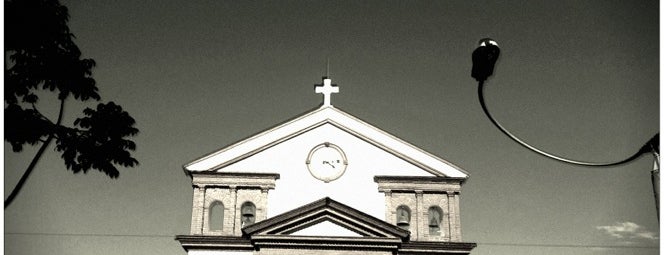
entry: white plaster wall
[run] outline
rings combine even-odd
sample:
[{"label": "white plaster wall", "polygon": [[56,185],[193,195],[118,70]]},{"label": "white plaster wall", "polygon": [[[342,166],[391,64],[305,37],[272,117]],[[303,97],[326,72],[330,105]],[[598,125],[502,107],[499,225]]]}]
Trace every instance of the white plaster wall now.
[{"label": "white plaster wall", "polygon": [[[330,124],[326,124],[321,126],[219,170],[226,172],[246,172],[279,173],[281,178],[276,182],[276,188],[269,191],[267,216],[271,217],[325,197],[329,197],[380,219],[384,219],[385,213],[384,194],[378,192],[377,185],[373,180],[374,175],[383,175],[432,176],[433,175],[369,143]],[[312,148],[324,142],[329,142],[340,146],[344,151],[348,159],[349,164],[344,175],[338,179],[329,183],[325,183],[313,177],[308,171],[305,163],[307,155]]]},{"label": "white plaster wall", "polygon": [[360,237],[362,236],[354,232],[343,227],[328,221],[322,222],[298,231],[292,233],[289,235],[298,236],[333,236],[354,237]]}]

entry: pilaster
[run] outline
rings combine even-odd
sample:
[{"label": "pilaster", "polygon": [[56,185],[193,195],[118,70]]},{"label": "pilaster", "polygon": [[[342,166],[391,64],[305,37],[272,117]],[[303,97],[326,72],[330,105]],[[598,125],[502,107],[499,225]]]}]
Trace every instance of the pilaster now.
[{"label": "pilaster", "polygon": [[393,213],[392,208],[397,208],[392,205],[393,198],[392,200],[392,194],[391,190],[384,190],[385,198],[385,216],[384,220],[387,222],[391,222],[392,216],[393,218]]},{"label": "pilaster", "polygon": [[415,190],[415,197],[416,205],[415,212],[413,213],[415,217],[411,220],[416,224],[412,225],[416,228],[416,230],[414,234],[414,240],[422,240],[425,232],[424,224],[425,220],[425,215],[423,207],[423,191],[421,190]]},{"label": "pilaster", "polygon": [[229,230],[224,234],[232,235],[236,235],[236,231],[237,225],[236,221],[237,217],[237,209],[236,211],[237,205],[237,187],[233,185],[234,186],[229,186],[230,193],[229,197],[231,198],[230,200],[232,201],[227,210],[229,216],[225,222],[225,224],[228,224]]},{"label": "pilaster", "polygon": [[195,186],[197,185],[193,186],[192,218],[191,225],[191,229],[190,233],[193,235],[202,234],[203,228],[204,209],[205,193],[205,185]]},{"label": "pilaster", "polygon": [[460,195],[459,193],[455,193],[455,201],[454,205],[456,214],[455,221],[456,225],[454,231],[455,229],[455,236],[458,238],[454,239],[458,242],[462,242],[461,226],[460,213]]},{"label": "pilaster", "polygon": [[452,192],[447,193],[448,199],[449,223],[449,230],[450,241],[455,242],[461,242],[460,229],[460,218],[458,212],[459,207],[458,206],[458,194]]}]

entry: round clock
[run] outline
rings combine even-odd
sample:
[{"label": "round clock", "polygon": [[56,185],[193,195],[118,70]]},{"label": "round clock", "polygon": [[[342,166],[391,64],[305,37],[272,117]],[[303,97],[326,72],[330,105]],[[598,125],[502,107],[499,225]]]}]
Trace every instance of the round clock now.
[{"label": "round clock", "polygon": [[312,148],[307,157],[306,162],[307,167],[312,176],[326,183],[340,178],[344,173],[347,167],[348,163],[346,156],[342,149],[338,146],[329,142],[325,142]]}]

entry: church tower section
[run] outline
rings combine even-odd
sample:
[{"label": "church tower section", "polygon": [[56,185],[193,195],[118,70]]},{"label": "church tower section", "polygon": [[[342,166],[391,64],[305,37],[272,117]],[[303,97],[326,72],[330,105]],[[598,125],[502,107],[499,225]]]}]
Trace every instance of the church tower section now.
[{"label": "church tower section", "polygon": [[459,195],[464,178],[434,177],[392,176],[377,176],[373,179],[378,185],[378,190],[385,194],[385,220],[393,224],[411,232],[411,240],[418,241],[461,242],[461,233],[459,203]]},{"label": "church tower section", "polygon": [[191,229],[190,235],[233,236],[242,236],[241,228],[267,218],[267,199],[268,191],[275,188],[275,181],[279,178],[279,174],[253,173],[202,172],[200,173],[192,173],[193,197]]}]

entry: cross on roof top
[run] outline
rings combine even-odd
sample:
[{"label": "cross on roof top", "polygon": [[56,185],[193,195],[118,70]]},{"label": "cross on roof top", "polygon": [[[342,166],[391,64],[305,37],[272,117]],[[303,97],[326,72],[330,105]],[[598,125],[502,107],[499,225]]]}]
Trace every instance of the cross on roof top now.
[{"label": "cross on roof top", "polygon": [[322,93],[324,97],[323,103],[322,107],[328,106],[332,106],[331,103],[331,94],[334,93],[339,93],[339,87],[335,84],[331,84],[331,79],[327,78],[329,77],[324,76],[323,79],[323,84],[316,84],[315,87],[315,93]]}]

